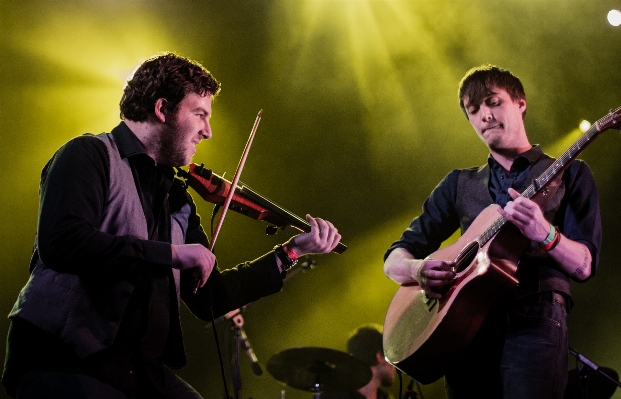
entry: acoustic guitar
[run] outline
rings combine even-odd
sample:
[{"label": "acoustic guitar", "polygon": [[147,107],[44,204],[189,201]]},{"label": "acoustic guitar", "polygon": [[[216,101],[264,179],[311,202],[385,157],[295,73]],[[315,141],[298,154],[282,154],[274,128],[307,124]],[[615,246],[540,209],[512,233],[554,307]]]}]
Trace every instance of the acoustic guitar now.
[{"label": "acoustic guitar", "polygon": [[[422,384],[434,382],[441,377],[471,341],[487,314],[499,298],[509,293],[518,283],[516,276],[518,260],[530,243],[513,224],[507,222],[497,211],[498,205],[491,205],[483,210],[458,241],[431,254],[428,258],[455,262],[456,280],[443,294],[442,299],[434,299],[427,296],[417,283],[402,284],[398,289],[388,308],[384,324],[383,341],[384,350],[387,361]],[[617,108],[596,122],[562,155],[553,162],[521,195],[534,201],[542,208],[553,195],[561,181],[562,173],[577,156],[603,131],[621,126],[621,108]]]}]

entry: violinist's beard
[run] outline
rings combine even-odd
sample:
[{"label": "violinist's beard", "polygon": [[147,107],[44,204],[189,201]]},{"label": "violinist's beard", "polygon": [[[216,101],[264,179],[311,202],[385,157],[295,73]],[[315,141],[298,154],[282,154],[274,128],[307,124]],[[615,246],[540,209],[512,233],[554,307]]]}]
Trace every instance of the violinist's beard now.
[{"label": "violinist's beard", "polygon": [[170,122],[166,122],[159,136],[158,147],[158,163],[171,166],[186,166],[192,159],[186,159],[186,148],[182,131],[182,126],[179,122],[176,113]]}]

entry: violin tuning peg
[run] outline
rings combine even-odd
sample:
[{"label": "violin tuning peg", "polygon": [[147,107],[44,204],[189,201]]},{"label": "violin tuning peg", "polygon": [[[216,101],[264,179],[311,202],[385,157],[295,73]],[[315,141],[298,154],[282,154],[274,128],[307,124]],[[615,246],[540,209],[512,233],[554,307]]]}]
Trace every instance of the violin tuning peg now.
[{"label": "violin tuning peg", "polygon": [[278,226],[270,225],[266,227],[266,235],[273,235],[277,233],[279,229],[279,227]]}]

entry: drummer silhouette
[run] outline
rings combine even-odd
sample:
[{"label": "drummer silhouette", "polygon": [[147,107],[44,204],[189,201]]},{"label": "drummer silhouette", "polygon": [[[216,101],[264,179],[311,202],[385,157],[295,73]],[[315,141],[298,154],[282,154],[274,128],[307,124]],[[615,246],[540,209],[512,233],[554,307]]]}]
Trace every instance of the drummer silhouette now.
[{"label": "drummer silhouette", "polygon": [[321,395],[321,399],[392,399],[392,395],[382,388],[390,387],[393,383],[396,375],[396,369],[385,360],[383,348],[382,327],[377,324],[368,324],[359,327],[351,334],[346,344],[347,352],[355,358],[361,361],[370,367],[372,372],[372,378],[367,384],[356,390],[341,392],[334,392],[326,393]]}]

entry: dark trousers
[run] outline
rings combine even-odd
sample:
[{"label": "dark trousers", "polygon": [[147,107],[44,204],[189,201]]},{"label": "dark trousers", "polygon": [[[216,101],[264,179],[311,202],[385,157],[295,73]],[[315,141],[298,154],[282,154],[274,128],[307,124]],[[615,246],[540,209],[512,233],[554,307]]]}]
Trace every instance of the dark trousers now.
[{"label": "dark trousers", "polygon": [[[63,373],[32,370],[24,375],[17,390],[17,399],[39,399],[43,398],[52,399],[135,399],[134,397],[130,397],[121,391],[92,377],[80,374]],[[156,399],[203,399],[200,395],[188,384],[169,370],[165,369],[167,389],[167,393]]]},{"label": "dark trousers", "polygon": [[474,398],[515,399],[563,398],[568,374],[568,347],[566,321],[566,311],[564,305],[553,300],[534,296],[530,298],[495,308],[486,319],[473,341],[458,362],[445,376],[445,386],[448,399]]}]

